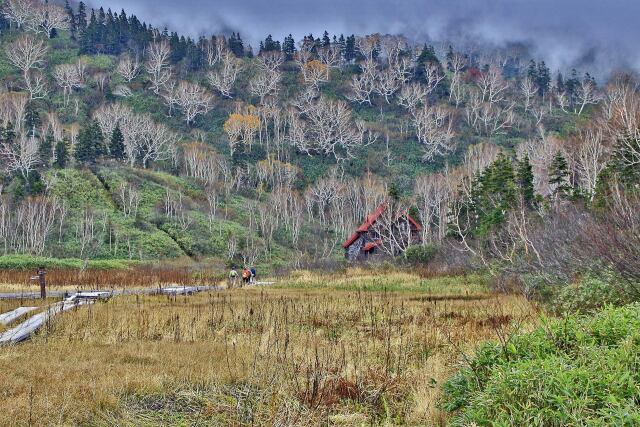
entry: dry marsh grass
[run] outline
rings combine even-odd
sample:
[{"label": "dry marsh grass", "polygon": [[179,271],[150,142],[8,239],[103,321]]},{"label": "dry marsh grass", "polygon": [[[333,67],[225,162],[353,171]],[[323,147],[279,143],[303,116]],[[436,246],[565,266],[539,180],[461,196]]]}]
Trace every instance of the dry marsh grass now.
[{"label": "dry marsh grass", "polygon": [[[0,425],[319,425],[359,425],[363,424],[440,425],[446,419],[436,406],[441,383],[452,374],[457,362],[471,353],[479,341],[507,336],[515,325],[526,328],[536,322],[536,310],[519,296],[487,294],[479,277],[466,277],[468,287],[454,284],[456,278],[426,280],[404,273],[373,274],[351,270],[344,278],[299,273],[279,284],[279,288],[243,289],[185,297],[147,296],[120,297],[61,315],[29,343],[0,349],[0,382],[4,385],[0,401]],[[419,290],[398,288],[417,281]]]},{"label": "dry marsh grass", "polygon": [[[82,270],[74,269],[50,269],[46,276],[48,288],[55,290],[78,289],[113,289],[151,287],[168,284],[191,285],[199,285],[216,283],[222,280],[225,276],[224,272],[220,274],[220,269],[206,268],[200,268],[195,273],[191,267],[185,267],[154,265],[143,265],[126,269],[109,270],[91,269]],[[37,281],[32,281],[31,277],[37,272],[26,270],[0,270],[0,292],[37,291],[38,287]]]}]

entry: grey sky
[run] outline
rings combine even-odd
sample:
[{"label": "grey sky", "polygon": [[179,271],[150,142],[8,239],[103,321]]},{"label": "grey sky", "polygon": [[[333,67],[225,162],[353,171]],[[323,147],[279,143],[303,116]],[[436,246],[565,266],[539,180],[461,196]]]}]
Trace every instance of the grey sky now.
[{"label": "grey sky", "polygon": [[564,67],[582,62],[594,62],[601,72],[611,68],[622,66],[640,69],[640,50],[637,46],[640,39],[640,0],[368,0],[225,0],[216,2],[200,0],[92,0],[91,5],[101,5],[118,11],[123,8],[158,27],[166,26],[181,33],[196,35],[237,30],[254,45],[269,33],[279,40],[291,32],[296,39],[310,32],[317,36],[326,29],[331,33],[401,33],[415,40],[432,39],[457,39],[461,37],[501,44],[507,41],[531,42],[536,54],[547,61],[553,67]]}]

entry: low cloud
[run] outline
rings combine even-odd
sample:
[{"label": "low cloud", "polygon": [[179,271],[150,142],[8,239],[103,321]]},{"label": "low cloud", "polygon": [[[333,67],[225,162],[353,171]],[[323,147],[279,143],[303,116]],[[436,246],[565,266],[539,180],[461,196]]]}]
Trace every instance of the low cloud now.
[{"label": "low cloud", "polygon": [[498,46],[514,42],[530,45],[533,56],[545,60],[553,69],[567,69],[574,66],[602,75],[618,68],[640,69],[640,51],[636,46],[640,36],[640,27],[636,22],[640,12],[640,3],[636,0],[423,0],[346,0],[300,1],[282,0],[238,0],[230,2],[218,2],[198,0],[134,0],[106,0],[92,4],[118,11],[122,8],[157,27],[166,26],[173,30],[194,36],[223,32],[238,31],[254,46],[269,33],[279,40],[291,32],[297,40],[306,34],[320,35],[325,29],[332,34],[357,34],[378,33],[403,34],[414,41],[433,40],[449,40],[456,44],[471,40]]}]

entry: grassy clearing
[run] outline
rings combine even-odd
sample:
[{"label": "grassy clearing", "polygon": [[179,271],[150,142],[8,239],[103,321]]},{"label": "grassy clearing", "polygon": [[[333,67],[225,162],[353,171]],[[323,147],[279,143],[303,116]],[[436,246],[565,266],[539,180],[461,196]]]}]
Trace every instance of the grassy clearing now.
[{"label": "grassy clearing", "polygon": [[276,285],[277,288],[300,289],[310,289],[340,291],[391,292],[416,292],[458,295],[482,294],[487,293],[487,279],[483,274],[445,277],[425,278],[410,271],[404,272],[390,272],[381,274],[380,272],[357,269],[349,269],[342,272],[329,275],[320,275],[307,271],[294,272],[287,281]]},{"label": "grassy clearing", "polygon": [[[456,278],[426,280],[402,272],[375,276],[362,271],[349,271],[343,280],[334,275],[319,277],[304,272],[280,284],[278,289],[254,288],[174,298],[163,296],[123,297],[63,314],[30,342],[18,346],[0,349],[0,381],[4,386],[0,401],[0,424],[23,425],[34,424],[145,425],[225,424],[230,425],[316,425],[322,423],[345,425],[376,423],[426,425],[443,424],[445,417],[436,406],[442,383],[454,372],[460,354],[473,351],[478,342],[506,333],[514,323],[527,327],[537,319],[536,310],[520,297],[487,294],[478,279]],[[355,290],[344,290],[346,281],[357,283]],[[326,283],[324,287],[310,285],[305,287],[301,283]],[[380,285],[385,291],[373,290]]]}]

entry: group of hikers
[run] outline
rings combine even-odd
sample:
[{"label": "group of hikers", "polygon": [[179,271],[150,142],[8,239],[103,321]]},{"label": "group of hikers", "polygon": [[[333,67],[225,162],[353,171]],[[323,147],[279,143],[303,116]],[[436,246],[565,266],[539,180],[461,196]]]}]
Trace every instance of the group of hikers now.
[{"label": "group of hikers", "polygon": [[241,276],[242,282],[240,282],[240,287],[251,284],[256,283],[256,271],[255,267],[247,268],[249,267],[243,267],[240,274],[238,272],[235,266],[233,266],[229,274],[229,287],[231,288],[235,286],[237,282],[239,276]]}]

